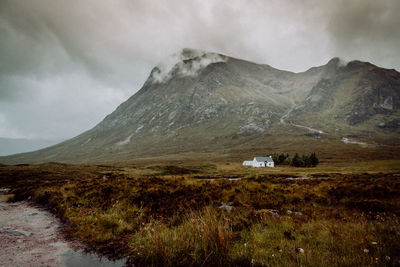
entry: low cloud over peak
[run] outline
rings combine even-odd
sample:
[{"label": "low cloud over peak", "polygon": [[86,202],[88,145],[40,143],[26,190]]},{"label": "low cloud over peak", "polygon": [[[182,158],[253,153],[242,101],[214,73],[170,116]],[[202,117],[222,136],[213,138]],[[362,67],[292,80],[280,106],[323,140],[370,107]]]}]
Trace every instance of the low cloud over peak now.
[{"label": "low cloud over peak", "polygon": [[202,0],[184,1],[176,0],[158,1],[154,0],[82,1],[65,1],[43,0],[34,1],[12,0],[2,0],[0,7],[0,136],[11,137],[33,137],[68,138],[92,127],[124,100],[140,89],[153,67],[169,55],[187,46],[271,65],[277,68],[294,71],[304,71],[310,67],[326,63],[331,57],[338,56],[346,60],[358,59],[388,68],[400,69],[400,34],[397,28],[399,21],[400,2],[396,0],[357,0],[323,1],[311,0],[291,1],[287,0],[257,1],[234,0],[230,1]]},{"label": "low cloud over peak", "polygon": [[173,73],[180,76],[195,76],[200,70],[213,63],[222,62],[226,60],[225,56],[215,53],[200,50],[185,48],[180,51],[171,55],[160,62],[153,71],[151,78],[156,82],[164,82],[170,78]]}]

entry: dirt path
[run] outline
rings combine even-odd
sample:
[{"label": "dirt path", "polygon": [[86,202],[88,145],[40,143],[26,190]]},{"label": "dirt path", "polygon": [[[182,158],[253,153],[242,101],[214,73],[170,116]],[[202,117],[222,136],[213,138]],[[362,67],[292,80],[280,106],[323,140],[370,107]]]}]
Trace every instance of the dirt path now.
[{"label": "dirt path", "polygon": [[355,144],[359,145],[363,147],[368,147],[369,145],[367,143],[363,142],[361,142],[354,140],[344,137],[340,140],[344,143],[347,144]]},{"label": "dirt path", "polygon": [[286,124],[285,120],[290,114],[294,109],[295,108],[295,104],[292,100],[292,105],[290,109],[280,118],[280,123],[282,124]]},{"label": "dirt path", "polygon": [[285,119],[287,118],[294,109],[296,105],[294,102],[292,106],[280,119],[280,124],[287,124],[295,127],[302,128],[314,133],[324,134],[325,133],[321,130],[315,129],[308,126],[301,125],[292,123],[286,123]]},{"label": "dirt path", "polygon": [[321,130],[315,129],[308,126],[300,125],[291,123],[290,125],[300,128],[302,128],[314,133],[324,134],[325,133]]},{"label": "dirt path", "polygon": [[87,254],[83,253],[81,245],[70,242],[64,239],[60,231],[61,227],[60,222],[50,213],[28,202],[7,203],[0,200],[0,266],[85,266],[124,266],[124,261],[111,262],[105,259],[102,260],[93,254]]}]

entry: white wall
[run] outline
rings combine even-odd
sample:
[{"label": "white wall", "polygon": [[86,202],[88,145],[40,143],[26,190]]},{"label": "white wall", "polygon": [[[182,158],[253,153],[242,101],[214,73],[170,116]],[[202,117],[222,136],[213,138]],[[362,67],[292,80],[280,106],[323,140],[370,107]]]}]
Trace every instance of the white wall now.
[{"label": "white wall", "polygon": [[265,163],[263,162],[258,162],[254,160],[252,161],[243,161],[242,165],[245,166],[262,167],[274,167],[274,163],[272,162]]},{"label": "white wall", "polygon": [[263,162],[258,162],[254,160],[253,161],[253,167],[265,167],[265,163]]}]

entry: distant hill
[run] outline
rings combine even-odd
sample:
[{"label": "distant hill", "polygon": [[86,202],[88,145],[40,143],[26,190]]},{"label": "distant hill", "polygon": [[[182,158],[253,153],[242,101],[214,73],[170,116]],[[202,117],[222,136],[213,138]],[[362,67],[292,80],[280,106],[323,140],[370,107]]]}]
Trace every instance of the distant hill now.
[{"label": "distant hill", "polygon": [[19,153],[28,152],[40,149],[56,144],[60,142],[60,140],[53,140],[31,139],[26,139],[6,138],[0,137],[0,156],[4,156]]},{"label": "distant hill", "polygon": [[338,158],[343,151],[358,149],[362,147],[394,147],[400,145],[400,73],[394,70],[380,68],[367,62],[353,61],[346,63],[335,57],[326,64],[298,73],[279,70],[267,65],[258,64],[218,54],[189,49],[184,49],[154,68],[142,88],[92,129],[60,144],[34,152],[0,158],[0,162],[8,163],[53,161],[80,162],[127,160],[142,157],[159,157],[167,155],[178,155],[204,153],[219,155],[251,155],[268,151],[313,150],[317,149],[328,155],[332,149]]}]

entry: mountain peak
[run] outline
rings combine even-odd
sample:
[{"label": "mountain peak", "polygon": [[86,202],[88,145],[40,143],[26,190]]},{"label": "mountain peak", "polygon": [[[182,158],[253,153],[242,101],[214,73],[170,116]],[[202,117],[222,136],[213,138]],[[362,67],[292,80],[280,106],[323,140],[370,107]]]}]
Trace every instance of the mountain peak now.
[{"label": "mountain peak", "polygon": [[400,143],[400,73],[380,68],[366,62],[352,61],[347,64],[339,58],[334,58],[324,65],[312,68],[308,71],[300,73],[283,71],[248,61],[229,57],[214,53],[191,49],[182,49],[155,67],[142,89],[123,103],[94,128],[74,138],[52,147],[31,153],[0,158],[1,163],[20,163],[54,161],[68,161],[72,162],[87,161],[125,160],[142,157],[156,157],[186,153],[205,153],[218,156],[227,155],[239,156],[245,153],[254,153],[254,149],[270,150],[272,146],[279,150],[288,150],[288,140],[294,140],[303,147],[316,145],[323,148],[328,143],[327,149],[337,145],[339,149],[349,145],[342,142],[343,138],[354,137],[369,143],[386,144]]},{"label": "mountain peak", "polygon": [[202,50],[190,48],[184,48],[182,49],[175,54],[180,54],[182,58],[187,59],[192,59],[203,55],[210,54],[214,54],[216,53],[209,52]]},{"label": "mountain peak", "polygon": [[338,57],[335,57],[333,58],[332,59],[328,61],[327,65],[339,67],[344,67],[349,63],[343,59]]},{"label": "mountain peak", "polygon": [[197,75],[200,70],[211,64],[219,62],[224,62],[228,59],[226,56],[211,52],[188,48],[184,48],[178,52],[173,54],[166,58],[155,67],[152,72],[150,76],[151,82],[161,83],[166,81],[170,79],[171,77],[176,75],[182,77],[189,76],[193,76]]}]

